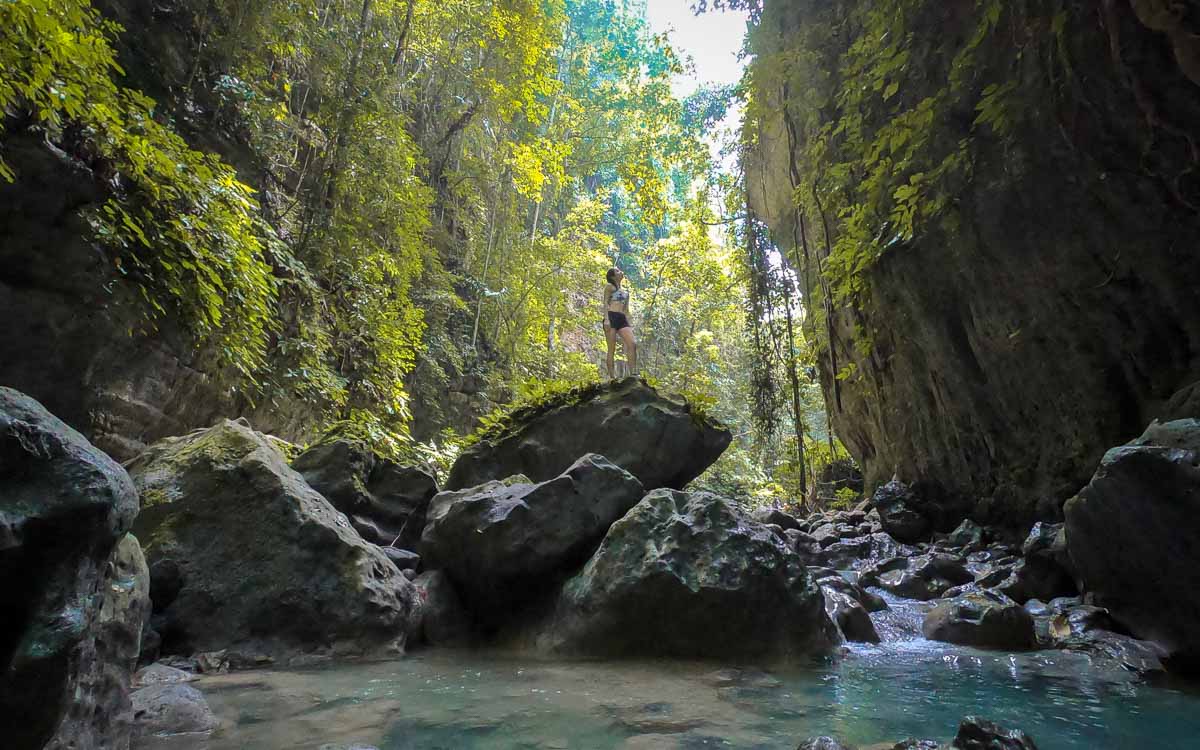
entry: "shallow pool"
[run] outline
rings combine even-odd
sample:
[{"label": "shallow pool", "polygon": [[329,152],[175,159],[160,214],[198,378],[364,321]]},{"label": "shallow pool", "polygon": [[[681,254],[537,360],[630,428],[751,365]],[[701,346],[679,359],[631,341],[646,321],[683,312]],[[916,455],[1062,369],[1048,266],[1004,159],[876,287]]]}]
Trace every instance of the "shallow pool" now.
[{"label": "shallow pool", "polygon": [[1083,656],[1057,652],[1014,654],[978,651],[925,641],[912,631],[913,618],[901,611],[881,616],[890,642],[878,647],[853,647],[836,661],[806,669],[764,670],[751,665],[666,662],[544,662],[491,652],[432,649],[398,661],[343,665],[304,671],[269,670],[207,677],[198,682],[224,726],[210,737],[180,737],[142,742],[141,747],[284,750],[363,744],[386,750],[433,750],[607,748],[743,748],[792,750],[801,738],[831,733],[862,746],[914,736],[949,739],[961,717],[974,712],[1029,732],[1043,750],[1143,748],[1189,750],[1200,747],[1200,693],[1181,686],[1139,684],[1129,673],[1099,667]]}]

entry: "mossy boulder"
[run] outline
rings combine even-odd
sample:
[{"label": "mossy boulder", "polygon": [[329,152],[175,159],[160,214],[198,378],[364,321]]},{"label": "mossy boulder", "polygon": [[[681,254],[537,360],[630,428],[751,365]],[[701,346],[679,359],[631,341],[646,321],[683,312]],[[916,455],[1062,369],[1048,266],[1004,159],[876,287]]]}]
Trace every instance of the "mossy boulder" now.
[{"label": "mossy boulder", "polygon": [[162,635],[164,652],[184,653],[232,648],[238,655],[276,657],[331,648],[350,653],[402,649],[413,606],[413,586],[377,546],[364,541],[350,526],[349,520],[291,469],[271,441],[242,422],[224,420],[213,427],[157,443],[128,465],[142,496],[143,510],[135,526],[144,544],[151,571],[155,626]]},{"label": "mossy boulder", "polygon": [[356,530],[368,541],[385,546],[392,545],[405,549],[415,549],[424,527],[426,510],[431,499],[439,491],[436,479],[428,472],[420,468],[402,465],[377,455],[360,442],[344,439],[335,439],[318,443],[299,454],[291,464],[309,484],[349,517]]},{"label": "mossy boulder", "polygon": [[643,497],[642,485],[634,476],[601,456],[589,454],[580,458],[557,477],[544,482],[498,481],[463,490],[442,492],[431,502],[420,550],[427,567],[444,570],[461,591],[467,604],[483,622],[497,623],[510,617],[512,610],[533,601],[580,567],[599,544],[608,529]]},{"label": "mossy boulder", "polygon": [[459,456],[450,473],[446,488],[456,490],[520,473],[541,482],[559,475],[579,457],[589,453],[601,454],[638,478],[647,490],[663,487],[681,488],[711,465],[731,442],[731,433],[720,423],[697,410],[683,398],[663,395],[644,381],[633,377],[578,389],[513,412],[508,418],[484,433]]},{"label": "mossy boulder", "polygon": [[734,503],[711,494],[660,489],[650,493],[610,528],[599,548],[581,571],[564,585],[555,612],[537,639],[540,648],[561,653],[604,656],[664,656],[690,658],[773,658],[787,660],[827,653],[838,640],[837,629],[825,611],[824,598],[797,554],[768,527],[754,521]]},{"label": "mossy boulder", "polygon": [[0,387],[0,723],[5,748],[87,748],[120,747],[129,744],[128,691],[138,652],[140,634],[148,606],[144,565],[136,540],[126,534],[138,510],[134,485],[123,468],[25,394]]}]

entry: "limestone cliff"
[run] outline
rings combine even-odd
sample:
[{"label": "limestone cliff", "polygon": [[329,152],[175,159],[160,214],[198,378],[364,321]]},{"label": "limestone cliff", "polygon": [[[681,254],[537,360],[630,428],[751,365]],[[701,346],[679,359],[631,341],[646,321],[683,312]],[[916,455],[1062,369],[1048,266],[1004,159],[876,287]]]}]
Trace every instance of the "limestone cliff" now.
[{"label": "limestone cliff", "polygon": [[[1189,51],[1199,19],[1195,11],[1178,11],[1164,32],[1145,2],[1043,2],[1008,7],[979,52],[991,81],[1013,81],[1020,106],[1009,138],[994,138],[977,122],[976,99],[965,98],[950,124],[968,144],[970,172],[951,196],[942,221],[889,248],[865,271],[860,304],[835,307],[828,330],[819,333],[821,376],[835,429],[876,485],[896,474],[973,505],[982,516],[1014,522],[1060,514],[1061,502],[1086,482],[1106,448],[1139,434],[1172,394],[1200,375],[1200,183],[1196,178],[1200,91]],[[802,266],[793,188],[820,178],[823,165],[804,161],[805,133],[795,123],[828,121],[847,113],[828,91],[862,73],[845,66],[847,51],[860,32],[854,13],[870,4],[796,0],[768,0],[750,46],[759,58],[752,90],[762,103],[748,127],[758,141],[745,163],[750,206],[770,227],[775,243]],[[909,24],[912,45],[937,52],[913,57],[901,68],[899,97],[916,102],[954,75],[954,56],[972,36],[974,4],[898,3],[925,13]],[[810,250],[818,258],[827,253],[812,227],[822,220],[809,214]],[[825,215],[835,244],[845,225],[842,217]],[[797,77],[795,60],[808,60],[821,74]],[[843,377],[835,378],[829,346]]]}]

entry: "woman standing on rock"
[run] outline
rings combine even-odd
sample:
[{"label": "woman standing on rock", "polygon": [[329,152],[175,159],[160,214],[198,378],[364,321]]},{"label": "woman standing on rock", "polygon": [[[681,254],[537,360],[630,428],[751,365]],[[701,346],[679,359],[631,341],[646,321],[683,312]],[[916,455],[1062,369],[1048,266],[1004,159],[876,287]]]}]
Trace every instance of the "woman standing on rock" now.
[{"label": "woman standing on rock", "polygon": [[637,347],[628,318],[629,304],[629,291],[620,287],[625,275],[620,269],[613,267],[606,274],[607,283],[604,288],[603,299],[604,317],[604,326],[607,344],[607,371],[610,379],[615,377],[614,366],[614,357],[617,335],[621,337],[628,365],[626,374],[632,375],[637,373]]}]

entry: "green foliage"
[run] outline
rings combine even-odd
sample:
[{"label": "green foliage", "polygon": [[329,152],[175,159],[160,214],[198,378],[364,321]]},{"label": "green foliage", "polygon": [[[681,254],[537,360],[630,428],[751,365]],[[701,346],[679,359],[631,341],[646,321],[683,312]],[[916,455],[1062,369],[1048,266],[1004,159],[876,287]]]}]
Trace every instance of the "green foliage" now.
[{"label": "green foliage", "polygon": [[[447,468],[461,445],[448,423],[466,431],[471,414],[452,414],[455,390],[512,404],[484,418],[466,442],[488,439],[534,413],[594,394],[605,345],[599,305],[604,273],[615,261],[627,271],[642,374],[689,401],[696,420],[718,419],[735,427],[735,443],[705,480],[743,497],[774,501],[788,484],[779,441],[758,441],[746,428],[753,356],[744,333],[759,322],[748,312],[746,271],[736,233],[716,234],[713,207],[725,190],[703,140],[730,106],[729,88],[704,88],[681,102],[671,91],[671,77],[690,65],[648,26],[639,5],[593,0],[219,0],[191,5],[172,16],[170,48],[182,58],[164,66],[140,56],[138,36],[126,40],[138,85],[163,94],[158,104],[122,84],[113,43],[123,31],[100,17],[85,0],[0,2],[0,139],[30,126],[91,167],[108,195],[87,217],[152,321],[174,318],[247,377],[236,385],[262,401],[304,399],[319,413],[322,440],[345,437],[393,460]],[[897,224],[918,231],[936,169],[910,170],[886,210]],[[1003,130],[1009,92],[998,87],[978,109],[979,127]],[[215,156],[189,146],[180,133],[211,148],[235,145],[240,175]],[[929,118],[919,113],[893,135],[898,150]],[[893,69],[881,94],[894,103],[906,96]],[[0,178],[20,180],[2,156]],[[832,150],[852,129],[827,138]],[[861,220],[865,232],[877,216],[868,210]]]},{"label": "green foliage", "polygon": [[353,410],[348,418],[329,422],[310,446],[340,440],[349,442],[379,457],[402,464],[423,466],[433,470],[438,477],[446,477],[461,448],[459,439],[451,432],[445,431],[436,439],[425,442],[416,441],[404,430],[394,428],[371,412]]},{"label": "green foliage", "polygon": [[522,384],[516,400],[480,418],[477,429],[465,438],[462,444],[464,448],[480,442],[488,442],[501,437],[513,428],[547,411],[594,397],[605,388],[606,384],[593,382],[583,383],[561,379],[531,379]]},{"label": "green foliage", "polygon": [[[87,215],[98,239],[114,252],[115,269],[130,278],[139,290],[148,319],[177,315],[203,341],[215,344],[227,362],[248,375],[263,366],[268,336],[275,328],[276,281],[264,256],[264,238],[271,232],[261,221],[252,190],[216,157],[193,150],[174,132],[155,117],[155,103],[137,91],[117,86],[111,77],[121,73],[111,43],[121,28],[101,18],[86,0],[14,0],[0,5],[0,113],[23,113],[31,125],[87,161],[99,179],[112,186],[110,198]],[[10,182],[20,177],[0,158],[0,177]]]}]

